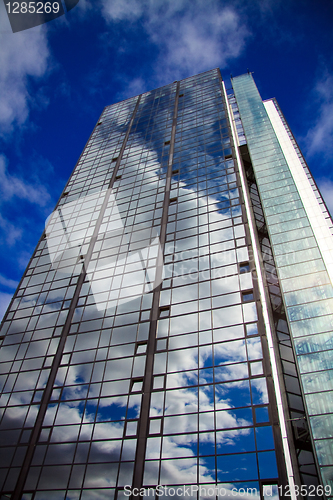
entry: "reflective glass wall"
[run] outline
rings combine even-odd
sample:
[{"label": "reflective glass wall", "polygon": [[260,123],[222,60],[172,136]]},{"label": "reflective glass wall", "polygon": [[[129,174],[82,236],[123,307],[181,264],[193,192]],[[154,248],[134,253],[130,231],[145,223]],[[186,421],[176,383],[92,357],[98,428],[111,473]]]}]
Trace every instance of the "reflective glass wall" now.
[{"label": "reflective glass wall", "polygon": [[132,488],[193,486],[191,496],[197,497],[196,486],[211,486],[245,492],[245,498],[264,498],[264,487],[277,494],[276,485],[286,483],[286,473],[265,329],[252,254],[252,246],[228,115],[219,70],[214,70],[107,107],[102,114],[44,231],[1,327],[0,367],[1,371],[1,492],[13,500],[109,499],[127,497]]},{"label": "reflective glass wall", "polygon": [[[302,412],[305,400],[305,413],[326,496],[333,496],[332,420],[333,416],[332,395],[332,310],[333,302],[332,272],[333,254],[332,223],[318,191],[277,104],[273,100],[263,103],[250,73],[231,80],[233,85],[251,159],[283,296],[283,300],[291,334],[293,352],[289,352],[290,362],[295,358],[302,392],[289,403],[294,408]],[[291,377],[285,377],[291,389]]]},{"label": "reflective glass wall", "polygon": [[160,297],[160,315],[157,332],[157,349],[163,352],[155,354],[154,383],[150,406],[150,433],[147,444],[144,485],[167,484],[171,485],[184,484],[223,484],[226,488],[251,486],[259,490],[259,481],[278,477],[268,405],[268,396],[257,308],[258,297],[254,288],[249,260],[249,242],[246,229],[246,222],[236,165],[232,153],[230,131],[218,73],[205,75],[180,82],[171,190],[165,251],[165,276]]}]

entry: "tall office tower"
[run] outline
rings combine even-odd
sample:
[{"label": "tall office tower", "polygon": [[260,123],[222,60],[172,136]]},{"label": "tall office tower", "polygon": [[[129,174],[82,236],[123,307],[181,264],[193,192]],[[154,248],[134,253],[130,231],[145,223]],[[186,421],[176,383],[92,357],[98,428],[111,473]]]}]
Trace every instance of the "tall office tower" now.
[{"label": "tall office tower", "polygon": [[232,79],[233,90],[227,94],[219,70],[212,70],[105,108],[46,227],[4,319],[1,330],[1,482],[2,500],[106,500],[141,496],[206,498],[227,496],[257,500],[304,497],[317,498],[333,496],[332,405],[333,236],[331,219],[292,135],[275,100],[262,102],[250,73]]}]

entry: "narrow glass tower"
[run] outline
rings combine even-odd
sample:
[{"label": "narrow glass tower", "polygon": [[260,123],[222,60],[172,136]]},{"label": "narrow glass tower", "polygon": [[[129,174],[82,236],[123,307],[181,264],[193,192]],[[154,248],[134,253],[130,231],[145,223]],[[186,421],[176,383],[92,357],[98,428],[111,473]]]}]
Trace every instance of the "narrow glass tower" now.
[{"label": "narrow glass tower", "polygon": [[332,341],[333,301],[333,247],[332,222],[303,158],[275,100],[262,101],[250,73],[232,79],[233,93],[227,93],[218,68],[106,107],[94,129],[35,250],[1,326],[0,368],[1,372],[0,473],[1,500],[108,500],[141,496],[211,498],[226,496],[258,500],[305,497],[318,498],[333,496],[333,384]]}]

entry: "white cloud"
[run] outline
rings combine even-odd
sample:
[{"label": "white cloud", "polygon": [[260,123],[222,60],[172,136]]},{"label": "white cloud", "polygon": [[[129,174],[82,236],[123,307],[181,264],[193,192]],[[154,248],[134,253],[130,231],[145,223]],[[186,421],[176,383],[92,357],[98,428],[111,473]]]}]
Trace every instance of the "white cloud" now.
[{"label": "white cloud", "polygon": [[318,186],[323,197],[325,201],[327,207],[331,214],[332,216],[333,214],[333,181],[330,180],[325,178],[323,178],[318,181]]},{"label": "white cloud", "polygon": [[115,0],[117,1],[102,0],[102,12],[106,19],[111,19],[117,21],[125,20],[132,21],[136,20],[143,14],[145,7],[144,2],[139,0]]},{"label": "white cloud", "polygon": [[0,293],[0,320],[1,320],[7,309],[12,298],[12,294],[1,292]]},{"label": "white cloud", "polygon": [[2,239],[5,241],[8,246],[13,246],[17,241],[21,239],[22,235],[22,229],[17,227],[0,215],[0,227],[2,230],[3,235],[4,235]]},{"label": "white cloud", "polygon": [[145,0],[141,1],[135,0],[102,0],[103,8],[102,12],[106,20],[110,22],[125,21],[131,23],[140,22],[152,43],[160,49],[155,71],[159,75],[157,79],[161,84],[176,78],[178,79],[219,66],[220,68],[226,67],[230,59],[238,57],[244,48],[249,32],[236,9],[231,6],[223,6],[215,0],[206,1],[200,0],[194,2],[190,0],[184,0],[177,2],[170,0]]},{"label": "white cloud", "polygon": [[29,201],[40,206],[44,206],[50,201],[50,196],[45,187],[37,183],[32,184],[14,175],[10,175],[7,171],[7,163],[6,158],[2,155],[0,155],[0,189],[2,201],[7,201],[15,197]]},{"label": "white cloud", "polygon": [[315,124],[309,131],[305,139],[307,152],[311,156],[318,153],[323,153],[328,158],[332,158],[333,148],[332,136],[333,132],[333,74],[326,74],[325,78],[318,81],[314,89],[314,94],[317,101],[318,116]]},{"label": "white cloud", "polygon": [[29,115],[29,108],[34,102],[34,97],[29,94],[29,79],[39,79],[45,75],[48,69],[48,64],[50,55],[47,43],[45,27],[39,27],[27,31],[13,34],[7,33],[0,35],[0,65],[1,69],[0,76],[0,134],[3,135],[10,133],[15,125],[22,125],[27,119]]},{"label": "white cloud", "polygon": [[27,266],[31,257],[31,252],[29,252],[25,250],[21,250],[21,251],[17,257],[17,265],[19,269],[21,269],[25,270],[25,269]]},{"label": "white cloud", "polygon": [[142,78],[138,77],[126,83],[123,78],[123,86],[124,90],[116,95],[119,100],[124,99],[141,94],[142,93],[147,92],[146,84],[144,80]]},{"label": "white cloud", "polygon": [[1,274],[0,275],[0,284],[6,287],[16,289],[17,285],[18,287],[18,282],[14,280],[6,278],[6,277]]},{"label": "white cloud", "polygon": [[203,71],[218,66],[222,68],[227,66],[229,60],[239,56],[245,44],[245,39],[248,33],[245,27],[241,24],[239,16],[232,8],[228,7],[221,10],[214,8],[212,13],[202,5],[202,9],[188,9],[185,15],[167,24],[162,24],[162,41],[157,28],[151,36],[154,42],[161,46],[160,65],[164,63],[170,75],[180,71],[181,75],[185,76]]}]

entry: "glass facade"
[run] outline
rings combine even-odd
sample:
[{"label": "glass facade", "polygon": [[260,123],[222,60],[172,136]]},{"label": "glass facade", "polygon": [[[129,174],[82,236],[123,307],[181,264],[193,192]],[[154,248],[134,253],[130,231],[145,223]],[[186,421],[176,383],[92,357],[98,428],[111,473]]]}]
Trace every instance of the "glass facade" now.
[{"label": "glass facade", "polygon": [[[233,86],[244,130],[275,262],[292,340],[289,361],[296,357],[301,390],[298,396],[298,409],[302,410],[305,401],[305,418],[309,424],[308,430],[311,433],[323,484],[333,488],[332,448],[332,422],[333,414],[331,385],[332,369],[332,299],[333,295],[332,278],[333,249],[332,240],[332,222],[321,200],[317,190],[299,151],[275,101],[263,103],[251,75],[247,74],[233,79]],[[293,404],[297,409],[297,401]]]},{"label": "glass facade", "polygon": [[[311,419],[310,455],[313,441],[318,461],[312,460],[312,484],[317,484],[317,467],[322,467],[325,484],[331,484],[332,466],[328,417],[331,409],[329,324],[332,310],[331,282],[322,257],[287,162],[285,170],[265,174],[267,165],[257,169],[255,151],[264,159],[273,156],[279,167],[284,158],[276,139],[263,137],[269,125],[251,127],[258,102],[246,109],[252,76],[232,80],[236,96],[227,96],[219,70],[212,70],[105,108],[47,225],[2,323],[0,336],[1,425],[0,487],[4,498],[15,500],[99,500],[129,497],[134,490],[153,496],[167,496],[181,486],[188,487],[192,498],[210,498],[215,486],[226,495],[254,499],[277,498],[282,489],[300,482],[297,438],[289,422],[295,417],[289,393],[298,398],[304,415]],[[267,276],[258,226],[254,229],[255,212],[269,225],[268,245],[271,250],[275,280],[286,307],[285,324],[292,334],[293,344],[278,345],[272,305],[262,288]],[[241,147],[248,147],[256,180],[253,190],[244,185],[246,167]],[[301,389],[289,391],[286,366]],[[316,395],[326,381],[327,387],[316,404]],[[265,108],[260,98],[259,121]],[[267,141],[274,150],[262,152]],[[319,370],[322,383],[312,377]],[[308,273],[304,273],[304,262],[309,260]],[[281,213],[288,213],[288,220],[279,218]],[[315,271],[316,283],[308,281]],[[253,210],[256,195],[259,210]]]}]

